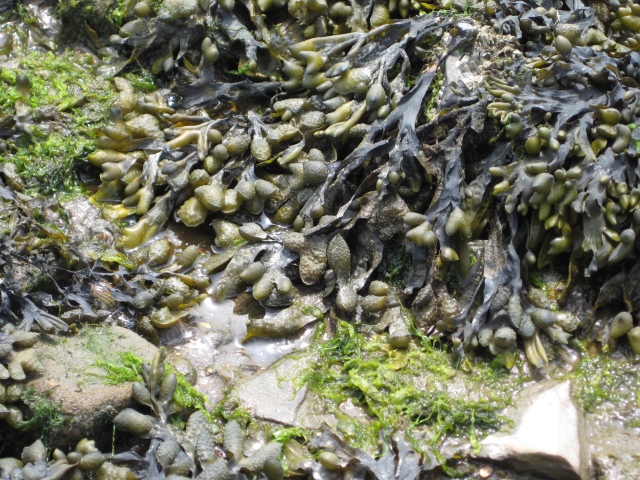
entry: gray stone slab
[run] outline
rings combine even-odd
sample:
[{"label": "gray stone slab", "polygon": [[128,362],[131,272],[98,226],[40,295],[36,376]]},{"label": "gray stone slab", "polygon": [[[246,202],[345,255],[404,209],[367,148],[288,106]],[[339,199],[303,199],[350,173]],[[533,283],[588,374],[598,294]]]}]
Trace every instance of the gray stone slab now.
[{"label": "gray stone slab", "polygon": [[515,428],[509,433],[502,432],[489,436],[481,442],[481,450],[478,457],[505,462],[517,470],[545,476],[551,479],[564,480],[586,480],[588,476],[588,453],[584,433],[584,423],[582,411],[577,407],[572,397],[570,381],[562,382],[545,382],[523,390],[516,405]]}]

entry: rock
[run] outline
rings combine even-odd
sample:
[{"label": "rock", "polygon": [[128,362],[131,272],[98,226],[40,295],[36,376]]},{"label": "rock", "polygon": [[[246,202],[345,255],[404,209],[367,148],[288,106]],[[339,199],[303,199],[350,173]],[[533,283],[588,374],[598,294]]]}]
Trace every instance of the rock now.
[{"label": "rock", "polygon": [[171,18],[176,19],[186,18],[196,13],[198,8],[198,4],[197,0],[165,0],[163,5],[169,12]]},{"label": "rock", "polygon": [[40,399],[49,400],[62,416],[72,419],[63,423],[60,431],[53,432],[55,446],[62,449],[74,446],[81,439],[87,437],[95,440],[101,448],[111,449],[111,420],[115,414],[124,408],[136,405],[131,396],[131,382],[114,385],[107,384],[104,370],[95,365],[99,361],[121,363],[120,353],[130,352],[150,362],[158,349],[132,331],[116,326],[107,327],[85,327],[79,335],[68,337],[48,337],[38,343],[43,370],[40,376],[28,382],[25,387],[34,391],[35,403]]},{"label": "rock", "polygon": [[634,360],[622,360],[617,357],[616,362],[628,362],[624,371],[618,374],[611,392],[615,391],[611,399],[598,403],[597,408],[592,408],[587,411],[586,421],[594,478],[596,480],[624,480],[638,477],[638,463],[640,459],[640,412],[637,407],[636,397],[638,388],[637,371],[637,365]]},{"label": "rock", "polygon": [[622,480],[636,478],[638,474],[638,462],[640,458],[640,441],[637,428],[629,429],[612,421],[606,425],[602,424],[592,430],[591,436],[597,433],[597,437],[592,439],[591,457],[596,480]]},{"label": "rock", "polygon": [[229,399],[235,400],[242,408],[246,408],[257,418],[280,423],[289,426],[300,426],[311,429],[318,428],[324,423],[335,424],[335,419],[324,412],[322,403],[317,396],[308,391],[307,385],[298,387],[294,382],[301,374],[314,360],[315,356],[309,353],[304,353],[286,357],[265,370],[250,378],[240,382],[236,388],[230,393]]},{"label": "rock", "polygon": [[161,141],[164,140],[164,133],[159,128],[159,121],[153,116],[149,114],[143,114],[126,122],[126,125],[131,135],[135,138],[148,138],[146,137],[154,138]]},{"label": "rock", "polygon": [[573,401],[570,381],[562,382],[545,382],[523,390],[516,406],[515,427],[512,432],[494,434],[481,441],[481,449],[478,457],[507,463],[517,470],[546,476],[551,479],[566,480],[575,479],[584,480],[588,479],[588,465],[582,413]]},{"label": "rock", "polygon": [[296,411],[304,399],[307,391],[307,386],[296,389],[293,381],[308,364],[312,359],[306,355],[302,360],[298,359],[286,358],[272,367],[247,380],[240,383],[235,390],[238,399],[243,406],[251,411],[255,416],[265,420],[275,421],[287,425],[295,425]]}]

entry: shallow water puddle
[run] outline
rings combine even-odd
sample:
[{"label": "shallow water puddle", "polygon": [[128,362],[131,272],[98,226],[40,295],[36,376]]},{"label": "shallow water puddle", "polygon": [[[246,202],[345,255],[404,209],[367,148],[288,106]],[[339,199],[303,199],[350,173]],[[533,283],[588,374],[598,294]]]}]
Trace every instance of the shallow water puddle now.
[{"label": "shallow water puddle", "polygon": [[[189,360],[198,372],[198,381],[196,387],[206,395],[213,404],[222,399],[225,387],[263,370],[288,354],[307,347],[315,330],[315,325],[308,325],[293,338],[270,338],[254,337],[242,344],[242,340],[246,334],[246,323],[249,315],[238,315],[233,313],[234,303],[231,299],[217,304],[212,298],[208,298],[202,304],[191,308],[191,321],[178,332],[166,332],[162,341],[173,346],[172,350],[177,354]],[[268,311],[267,316],[277,313]]]}]

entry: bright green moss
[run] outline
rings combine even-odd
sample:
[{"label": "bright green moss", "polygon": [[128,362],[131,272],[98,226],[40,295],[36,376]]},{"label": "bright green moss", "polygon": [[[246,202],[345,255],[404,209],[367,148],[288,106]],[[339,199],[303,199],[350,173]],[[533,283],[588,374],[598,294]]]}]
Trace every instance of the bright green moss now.
[{"label": "bright green moss", "polygon": [[[462,372],[451,363],[452,352],[437,340],[418,335],[405,351],[389,347],[386,334],[367,335],[355,325],[338,320],[336,334],[331,340],[314,345],[320,360],[305,372],[297,384],[306,385],[321,397],[338,419],[338,428],[345,441],[365,450],[376,451],[380,431],[406,425],[407,434],[415,449],[437,453],[437,446],[449,435],[466,436],[476,447],[478,438],[500,427],[503,422],[500,412],[509,402],[513,392],[522,382],[519,378],[512,377],[499,368],[495,369],[484,364],[475,365],[470,372]],[[365,410],[371,417],[370,422],[359,421],[343,413],[339,407],[346,400]],[[426,427],[432,433],[428,440],[418,440]]]},{"label": "bright green moss", "polygon": [[[17,164],[22,180],[29,191],[50,194],[62,189],[67,192],[79,193],[79,180],[75,174],[74,163],[83,158],[94,149],[91,139],[93,126],[104,124],[116,94],[110,82],[96,74],[97,60],[89,54],[66,51],[61,54],[33,51],[20,60],[17,68],[4,68],[0,74],[0,108],[3,115],[16,115],[16,104],[26,110],[25,123],[25,133],[7,142],[6,159]],[[27,95],[22,96],[16,86],[16,74],[27,76],[31,87]]]}]

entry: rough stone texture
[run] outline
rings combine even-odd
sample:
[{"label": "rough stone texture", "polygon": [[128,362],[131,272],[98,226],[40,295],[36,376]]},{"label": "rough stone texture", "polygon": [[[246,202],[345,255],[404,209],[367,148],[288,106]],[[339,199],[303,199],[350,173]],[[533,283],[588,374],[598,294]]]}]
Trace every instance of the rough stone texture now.
[{"label": "rough stone texture", "polygon": [[255,417],[291,426],[301,426],[311,429],[318,429],[322,423],[335,424],[335,418],[324,413],[322,407],[316,396],[309,392],[306,386],[296,387],[295,381],[314,359],[313,355],[308,354],[287,357],[249,379],[240,382],[230,395],[230,399],[236,400],[242,407],[248,409]]},{"label": "rough stone texture", "polygon": [[635,402],[630,402],[625,406],[631,411],[619,411],[619,405],[612,413],[606,404],[599,407],[597,413],[588,415],[587,420],[593,476],[597,480],[625,480],[640,477],[640,428],[632,423],[638,415],[637,407]]},{"label": "rough stone texture", "polygon": [[627,430],[616,425],[609,425],[599,429],[597,442],[592,443],[591,456],[595,480],[625,480],[640,477],[640,436],[637,428]]},{"label": "rough stone texture", "polygon": [[588,465],[582,413],[572,399],[570,382],[545,382],[523,390],[516,406],[515,427],[512,432],[494,434],[481,441],[481,450],[478,456],[496,461],[505,461],[515,469],[545,476],[551,479],[566,480],[578,479],[583,480],[588,479]]},{"label": "rough stone texture", "polygon": [[173,19],[177,19],[186,18],[196,13],[198,8],[198,4],[197,0],[164,0],[163,7],[167,9]]},{"label": "rough stone texture", "polygon": [[308,361],[300,362],[287,358],[273,367],[240,384],[237,389],[237,394],[242,404],[260,418],[277,422],[288,425],[293,425],[296,417],[296,411],[304,399],[307,391],[307,387],[295,388],[293,381],[303,368],[308,365]]},{"label": "rough stone texture", "polygon": [[98,360],[117,362],[121,353],[131,352],[150,362],[158,349],[133,332],[117,326],[107,327],[85,327],[80,335],[68,337],[47,337],[49,341],[43,340],[37,345],[44,368],[40,375],[27,383],[26,387],[34,390],[39,394],[50,399],[59,409],[62,414],[71,418],[56,435],[56,446],[60,448],[71,447],[84,437],[90,437],[105,448],[109,448],[111,444],[111,420],[118,411],[134,404],[131,394],[131,382],[118,385],[107,385],[104,380],[104,371],[95,365]]}]

